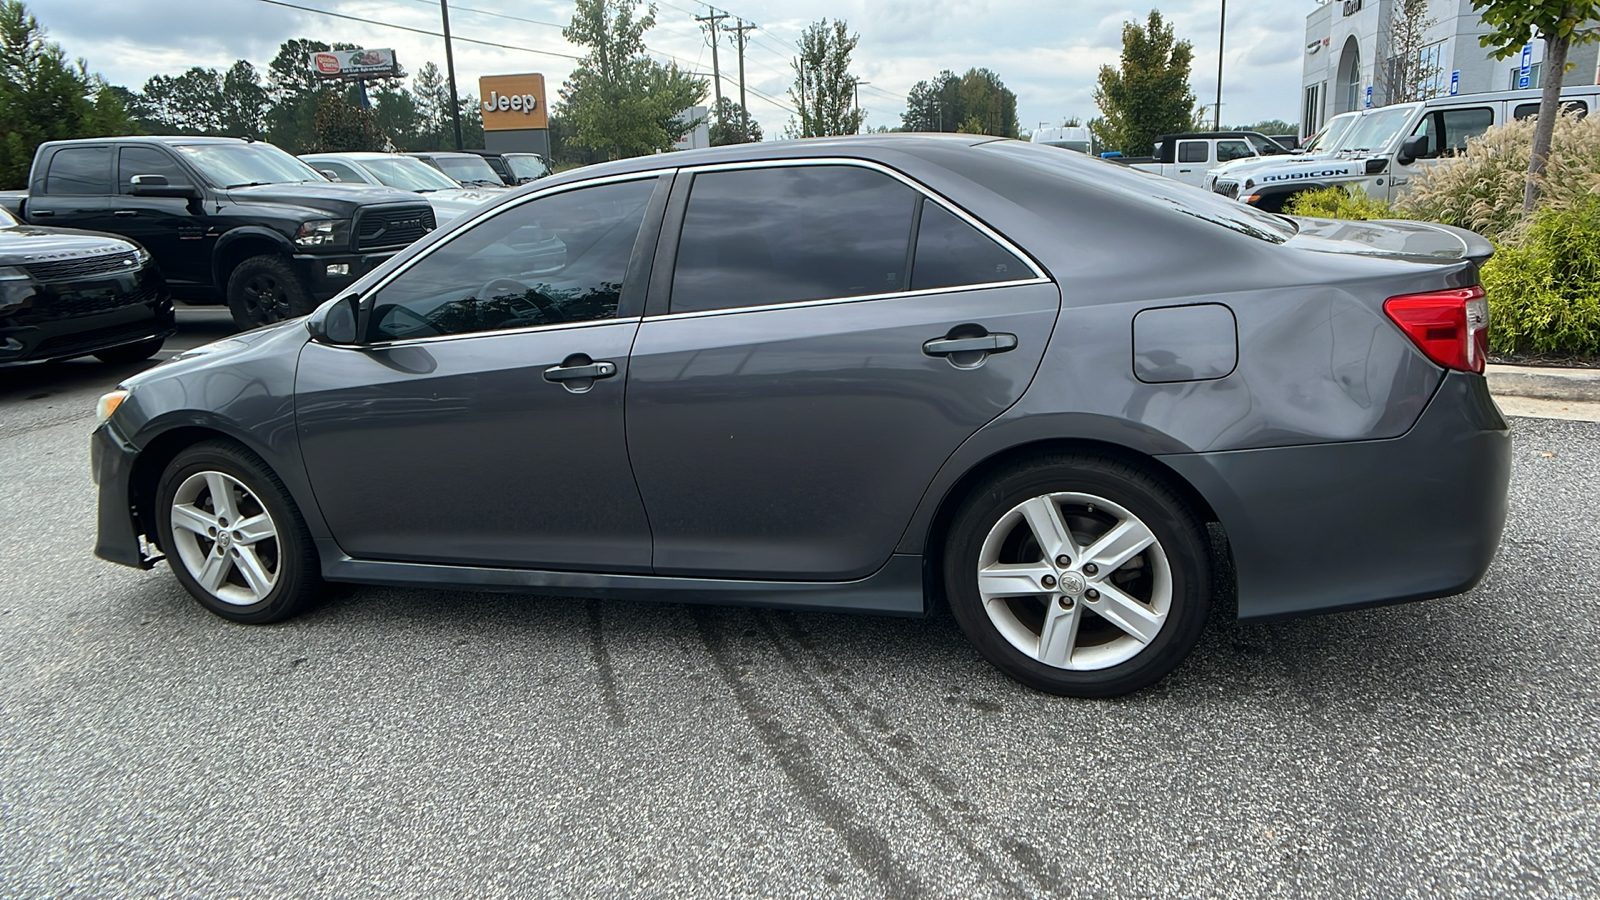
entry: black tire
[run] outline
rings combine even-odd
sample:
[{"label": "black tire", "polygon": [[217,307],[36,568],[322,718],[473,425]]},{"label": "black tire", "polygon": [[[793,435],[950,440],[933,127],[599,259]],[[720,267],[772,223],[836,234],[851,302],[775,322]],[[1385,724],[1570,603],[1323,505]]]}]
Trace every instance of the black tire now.
[{"label": "black tire", "polygon": [[315,307],[315,303],[307,289],[286,259],[279,255],[265,254],[248,258],[239,264],[229,276],[226,288],[227,303],[235,323],[240,329],[250,329],[310,313]]},{"label": "black tire", "polygon": [[[323,593],[318,556],[304,521],[281,481],[260,458],[248,450],[224,439],[199,443],[180,452],[166,468],[157,485],[155,516],[159,541],[175,576],[200,604],[217,615],[242,624],[265,624],[289,618],[309,608]],[[194,475],[218,472],[235,480],[253,496],[238,509],[240,519],[266,512],[276,530],[269,547],[266,541],[251,546],[261,564],[275,575],[274,585],[256,603],[228,602],[201,585],[186,563],[175,536],[172,513],[180,487]],[[242,570],[235,567],[230,573],[238,585],[246,583]],[[217,548],[214,541],[210,547],[198,546],[206,560]],[[217,503],[212,499],[209,506],[215,511]]]},{"label": "black tire", "polygon": [[[966,498],[956,512],[944,547],[943,576],[951,613],[979,653],[1016,681],[1049,693],[1086,698],[1115,697],[1135,692],[1164,678],[1191,652],[1205,626],[1212,588],[1207,531],[1181,496],[1163,481],[1135,465],[1090,455],[1051,455],[1010,466],[992,475]],[[978,574],[981,555],[992,530],[997,536],[991,547],[1008,547],[1019,558],[998,560],[1028,565],[1043,555],[1029,525],[1020,537],[1011,525],[996,527],[1025,501],[1068,492],[1102,499],[1139,519],[1157,543],[1110,571],[1073,583],[1077,596],[1021,596],[993,601],[1006,607],[999,614],[1015,636],[1027,637],[1016,626],[1036,614],[1037,653],[1030,656],[1008,638],[980,593]],[[1044,623],[1058,611],[1077,605],[1079,627],[1071,634],[1101,641],[1104,648],[1134,655],[1102,668],[1075,670],[1045,663],[1034,656],[1045,656]],[[1088,588],[1110,586],[1113,574],[1131,597],[1143,583],[1153,593],[1164,572],[1171,596],[1154,637],[1143,643],[1095,612],[1109,608],[1111,597]],[[1053,504],[1077,542],[1095,538],[1096,517],[1117,518],[1091,504],[1076,508],[1065,501]],[[1059,590],[1067,590],[1067,569],[1060,569]],[[1101,649],[1086,641],[1091,653]]]},{"label": "black tire", "polygon": [[148,359],[160,350],[164,343],[165,337],[159,337],[136,343],[96,351],[93,355],[98,359],[104,362],[114,364],[125,364],[141,362]]}]

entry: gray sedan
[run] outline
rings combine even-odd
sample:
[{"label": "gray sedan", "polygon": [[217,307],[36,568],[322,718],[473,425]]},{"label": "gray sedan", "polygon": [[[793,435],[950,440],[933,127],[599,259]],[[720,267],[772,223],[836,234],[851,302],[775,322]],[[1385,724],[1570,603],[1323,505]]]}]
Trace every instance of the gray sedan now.
[{"label": "gray sedan", "polygon": [[274,622],[307,608],[325,580],[920,615],[945,603],[979,652],[1015,679],[1074,697],[1123,695],[1165,677],[1193,647],[1211,610],[1255,619],[1450,595],[1473,587],[1488,567],[1505,520],[1510,436],[1482,376],[1488,316],[1477,270],[1492,248],[1472,234],[1438,225],[1291,220],[1079,154],[982,137],[881,136],[716,148],[594,166],[517,189],[410,247],[310,315],[209,345],[135,377],[104,398],[92,448],[101,498],[98,555],[142,568],[162,559],[203,606],[236,622]]}]

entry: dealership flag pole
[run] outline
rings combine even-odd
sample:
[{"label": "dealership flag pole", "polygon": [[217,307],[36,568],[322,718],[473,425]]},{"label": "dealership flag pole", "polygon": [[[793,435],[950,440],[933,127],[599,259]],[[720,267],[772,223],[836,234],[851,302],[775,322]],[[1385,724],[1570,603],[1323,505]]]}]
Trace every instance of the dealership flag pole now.
[{"label": "dealership flag pole", "polygon": [[450,109],[454,130],[455,148],[458,152],[464,149],[460,117],[460,105],[458,96],[449,21],[447,0],[440,0],[447,66]]}]

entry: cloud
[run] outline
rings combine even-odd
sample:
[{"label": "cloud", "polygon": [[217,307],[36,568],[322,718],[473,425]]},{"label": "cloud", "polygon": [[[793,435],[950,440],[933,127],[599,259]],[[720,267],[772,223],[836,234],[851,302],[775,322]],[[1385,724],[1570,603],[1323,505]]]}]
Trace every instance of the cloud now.
[{"label": "cloud", "polygon": [[[861,38],[853,69],[870,84],[860,92],[870,125],[898,125],[906,94],[914,83],[947,69],[991,68],[1019,95],[1019,120],[1026,128],[1072,115],[1094,116],[1093,86],[1100,65],[1118,63],[1123,22],[1144,21],[1155,1],[1099,6],[1069,0],[726,0],[717,6],[758,25],[745,62],[750,88],[788,106],[793,45],[808,24],[822,18],[844,18]],[[65,50],[114,82],[139,87],[150,75],[175,73],[194,65],[224,67],[242,57],[264,70],[282,41],[300,37],[393,48],[412,72],[428,59],[444,64],[440,38],[297,11],[253,0],[50,0],[47,6],[36,1],[33,10]],[[1233,0],[1229,7],[1224,119],[1243,122],[1272,117],[1297,119],[1305,15],[1315,7],[1311,0]],[[455,35],[559,53],[578,53],[559,34],[572,13],[570,3],[559,0],[524,0],[514,5],[487,0],[452,2],[452,27]],[[691,70],[710,73],[711,59],[704,32],[692,17],[704,7],[688,0],[657,0],[658,26],[645,36],[651,49]],[[1196,51],[1190,85],[1208,103],[1216,82],[1217,0],[1167,0],[1158,7]],[[572,60],[458,42],[455,47],[459,86],[469,94],[482,74],[543,71],[553,94],[571,70]],[[289,0],[294,3],[437,32],[439,7],[431,0]],[[751,94],[751,111],[769,135],[779,135],[791,113]],[[720,48],[725,93],[737,96],[737,58],[730,42]],[[534,22],[488,16],[472,10],[496,12]]]}]

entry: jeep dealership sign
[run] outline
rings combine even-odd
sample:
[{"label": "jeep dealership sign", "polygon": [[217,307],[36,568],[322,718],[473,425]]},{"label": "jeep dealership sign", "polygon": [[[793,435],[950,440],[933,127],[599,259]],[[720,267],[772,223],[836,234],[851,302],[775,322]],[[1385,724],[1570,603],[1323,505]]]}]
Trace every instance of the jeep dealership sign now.
[{"label": "jeep dealership sign", "polygon": [[479,99],[485,131],[516,131],[548,128],[543,74],[530,74],[487,76],[479,78]]},{"label": "jeep dealership sign", "polygon": [[399,67],[393,49],[357,49],[312,53],[310,59],[311,69],[317,77],[329,79],[340,79],[393,77],[399,75]]}]

